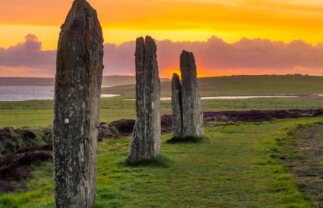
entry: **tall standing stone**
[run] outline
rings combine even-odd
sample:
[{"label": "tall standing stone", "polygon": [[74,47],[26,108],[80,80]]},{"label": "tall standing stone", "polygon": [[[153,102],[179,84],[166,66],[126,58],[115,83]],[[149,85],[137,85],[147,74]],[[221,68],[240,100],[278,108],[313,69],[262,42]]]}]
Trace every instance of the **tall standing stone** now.
[{"label": "tall standing stone", "polygon": [[192,136],[203,137],[204,135],[203,111],[202,106],[197,79],[197,74],[195,61],[193,53],[185,51],[183,51],[180,58],[180,67],[182,78],[182,93],[183,117],[183,122],[182,137],[188,137]]},{"label": "tall standing stone", "polygon": [[182,88],[180,78],[178,74],[174,73],[173,76],[171,84],[172,86],[172,96],[171,100],[172,110],[172,122],[173,136],[176,138],[181,138],[183,133],[182,131],[183,129],[183,116],[182,97]]},{"label": "tall standing stone", "polygon": [[136,39],[136,51],[135,55],[136,73],[136,110],[137,118],[133,132],[131,142],[130,152],[128,156],[127,162],[132,163],[147,159],[151,159],[159,155],[160,151],[161,135],[160,105],[160,82],[158,68],[156,51],[157,49],[155,42],[151,37],[147,36],[144,41],[143,37]]},{"label": "tall standing stone", "polygon": [[53,127],[54,163],[55,189],[55,207],[84,208],[90,207],[94,204],[95,196],[97,164],[96,159],[97,142],[99,122],[99,111],[103,64],[103,43],[102,30],[95,10],[84,0],[75,0],[71,9],[61,29],[58,45],[57,56],[57,68],[55,88],[54,120]]}]

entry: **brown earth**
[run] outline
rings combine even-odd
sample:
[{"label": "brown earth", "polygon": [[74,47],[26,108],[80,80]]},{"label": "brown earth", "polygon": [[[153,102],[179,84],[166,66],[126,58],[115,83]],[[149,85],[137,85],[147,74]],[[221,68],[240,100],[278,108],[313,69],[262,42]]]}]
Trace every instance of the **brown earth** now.
[{"label": "brown earth", "polygon": [[285,139],[277,140],[281,148],[279,151],[281,161],[287,166],[291,173],[295,176],[298,186],[299,190],[311,198],[313,202],[313,207],[317,207],[319,208],[323,207],[323,138],[323,123],[319,123],[312,125],[302,125],[298,126],[298,128],[291,132],[289,137]]}]

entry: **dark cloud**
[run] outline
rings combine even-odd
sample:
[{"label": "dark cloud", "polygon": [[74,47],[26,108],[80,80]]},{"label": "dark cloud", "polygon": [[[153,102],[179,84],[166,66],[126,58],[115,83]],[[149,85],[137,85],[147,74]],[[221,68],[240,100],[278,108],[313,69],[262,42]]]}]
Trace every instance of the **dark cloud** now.
[{"label": "dark cloud", "polygon": [[[233,43],[228,43],[216,37],[212,37],[206,42],[174,42],[167,40],[157,42],[158,46],[158,58],[161,75],[165,75],[165,71],[179,68],[179,55],[183,49],[191,51],[195,54],[197,64],[201,69],[206,70],[211,74],[235,74],[239,73],[248,74],[260,74],[269,73],[273,74],[292,73],[306,73],[318,75],[323,75],[323,44],[313,45],[297,40],[287,43],[272,41],[265,39],[250,39],[244,38],[237,42]],[[41,50],[41,43],[35,35],[29,34],[25,37],[25,42],[9,48],[8,49],[0,48],[0,66],[7,67],[19,67],[36,68],[39,70],[48,70],[55,71],[55,64],[56,50],[46,51]],[[105,69],[103,73],[108,75],[115,74],[134,74],[134,56],[135,42],[131,41],[118,45],[106,43],[104,46],[105,55],[104,60]]]}]

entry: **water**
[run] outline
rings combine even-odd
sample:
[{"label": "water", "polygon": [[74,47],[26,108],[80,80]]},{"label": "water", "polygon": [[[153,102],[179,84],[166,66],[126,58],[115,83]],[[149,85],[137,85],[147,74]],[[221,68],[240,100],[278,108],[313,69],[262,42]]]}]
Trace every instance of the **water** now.
[{"label": "water", "polygon": [[[53,100],[54,96],[54,86],[0,86],[0,101],[18,101],[37,100]],[[105,98],[109,97],[113,97],[118,96],[120,95],[112,94],[103,94],[100,96]]]},{"label": "water", "polygon": [[296,98],[299,96],[219,96],[217,97],[202,97],[202,100],[207,100],[222,99],[226,100],[239,99],[247,99],[264,98]]},{"label": "water", "polygon": [[[0,101],[15,101],[38,100],[53,100],[54,96],[54,87],[52,86],[0,86]],[[225,99],[242,99],[263,98],[294,98],[298,96],[218,96],[216,97],[202,97],[202,100]],[[106,98],[114,97],[117,96],[121,96],[117,94],[102,94],[101,97]],[[169,97],[164,97],[160,99],[163,100],[171,100],[171,98]],[[110,86],[102,86],[102,88],[106,88]],[[323,96],[323,94],[317,94],[317,96]],[[128,100],[132,100],[134,99],[130,99]]]},{"label": "water", "polygon": [[[264,98],[296,98],[299,96],[218,96],[216,97],[201,97],[202,100],[228,100],[243,99],[247,99]],[[161,97],[160,100],[163,101],[169,101],[172,99],[169,97]],[[136,100],[134,99],[125,99],[128,100]]]}]

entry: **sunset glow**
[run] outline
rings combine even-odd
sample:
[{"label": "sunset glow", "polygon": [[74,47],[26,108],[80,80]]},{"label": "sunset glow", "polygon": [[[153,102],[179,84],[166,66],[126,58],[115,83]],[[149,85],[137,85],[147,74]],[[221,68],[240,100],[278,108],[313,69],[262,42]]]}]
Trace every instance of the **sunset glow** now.
[{"label": "sunset glow", "polygon": [[[232,0],[228,1],[212,0],[157,0],[153,1],[143,0],[134,1],[130,0],[89,0],[90,4],[96,9],[103,28],[105,43],[111,43],[119,45],[134,40],[139,36],[149,35],[158,40],[169,40],[175,42],[181,41],[190,42],[194,41],[205,42],[211,37],[215,36],[228,43],[235,43],[244,38],[253,39],[267,39],[273,41],[281,41],[286,44],[296,40],[301,40],[314,46],[323,42],[323,0],[291,0],[287,1],[269,0]],[[73,1],[69,0],[51,0],[47,1],[39,0],[28,1],[22,0],[14,0],[12,1],[1,1],[0,14],[0,48],[7,49],[24,41],[24,37],[30,33],[36,35],[41,43],[42,50],[56,50],[60,28]],[[217,71],[213,68],[206,68],[200,71],[199,76],[236,74],[236,70]],[[160,74],[171,77],[171,69],[179,66],[173,64]],[[0,76],[7,74],[9,66],[4,66],[0,62]],[[314,74],[321,74],[321,70],[316,70]],[[251,69],[250,73],[254,73]]]}]

